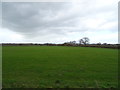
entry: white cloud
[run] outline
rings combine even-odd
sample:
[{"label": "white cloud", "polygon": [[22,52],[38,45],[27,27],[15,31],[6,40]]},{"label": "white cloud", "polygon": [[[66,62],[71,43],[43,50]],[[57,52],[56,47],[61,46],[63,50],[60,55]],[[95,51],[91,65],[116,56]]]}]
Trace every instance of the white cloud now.
[{"label": "white cloud", "polygon": [[[105,30],[107,31],[102,31],[96,32],[92,31],[94,32],[85,32],[86,37],[87,35],[90,36],[90,40],[92,40],[89,42],[94,43],[100,43],[98,42],[105,43],[112,43],[110,44],[114,43],[118,43],[118,33],[117,32],[113,32],[115,33],[108,31],[110,30]],[[96,39],[96,37],[97,37],[97,38]]]},{"label": "white cloud", "polygon": [[118,25],[118,23],[116,22],[108,22],[106,23],[99,28],[102,29],[108,29],[106,30],[117,27]]},{"label": "white cloud", "polygon": [[[10,30],[4,28],[0,28],[0,42],[22,42],[24,40],[22,35],[18,34],[17,33]],[[4,32],[3,33],[3,31],[4,31]]]}]

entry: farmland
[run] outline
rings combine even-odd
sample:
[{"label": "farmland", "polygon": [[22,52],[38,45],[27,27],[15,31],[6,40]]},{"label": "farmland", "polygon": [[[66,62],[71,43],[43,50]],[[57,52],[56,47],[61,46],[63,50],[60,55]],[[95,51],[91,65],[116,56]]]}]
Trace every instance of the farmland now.
[{"label": "farmland", "polygon": [[118,85],[118,50],[116,49],[99,48],[85,47],[77,47],[57,46],[3,46],[2,51],[3,56],[2,57],[2,65],[3,73],[2,71],[3,79],[3,88],[54,88],[58,87],[63,88],[111,88],[116,88]]}]

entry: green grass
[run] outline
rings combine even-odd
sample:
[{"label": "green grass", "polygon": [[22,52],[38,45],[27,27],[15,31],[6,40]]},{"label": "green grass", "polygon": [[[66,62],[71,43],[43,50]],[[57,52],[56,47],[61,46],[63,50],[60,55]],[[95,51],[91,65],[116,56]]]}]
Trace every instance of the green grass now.
[{"label": "green grass", "polygon": [[19,87],[26,88],[54,88],[58,87],[62,88],[66,87],[67,88],[85,88],[83,87],[92,88],[112,88],[110,87],[116,88],[118,85],[118,50],[116,49],[95,48],[83,47],[72,47],[52,46],[3,46],[3,62],[3,87],[6,88],[16,88],[14,87],[21,88]]}]

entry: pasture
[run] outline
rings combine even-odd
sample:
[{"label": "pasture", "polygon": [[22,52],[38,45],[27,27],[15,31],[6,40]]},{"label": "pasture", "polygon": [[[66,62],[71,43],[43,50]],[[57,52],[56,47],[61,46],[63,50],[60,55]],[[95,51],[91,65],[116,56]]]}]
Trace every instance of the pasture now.
[{"label": "pasture", "polygon": [[116,88],[118,85],[118,50],[116,49],[97,48],[85,47],[75,47],[55,46],[3,46],[2,51],[2,65],[3,73],[2,71],[3,79],[3,88]]}]

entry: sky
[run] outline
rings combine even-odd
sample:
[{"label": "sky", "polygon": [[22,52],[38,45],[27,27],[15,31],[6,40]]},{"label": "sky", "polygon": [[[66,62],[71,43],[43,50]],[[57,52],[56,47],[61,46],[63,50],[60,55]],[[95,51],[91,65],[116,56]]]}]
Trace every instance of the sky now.
[{"label": "sky", "polygon": [[81,38],[86,37],[90,38],[90,43],[99,43],[99,42],[103,43],[107,43],[114,44],[118,43],[118,1],[120,0],[79,0],[79,2],[74,1],[68,2],[4,2],[0,3],[1,10],[0,11],[2,14],[0,15],[2,23],[0,26],[0,42],[3,43],[62,43],[70,41],[76,41],[78,42]]}]

